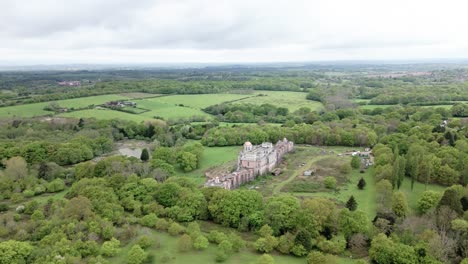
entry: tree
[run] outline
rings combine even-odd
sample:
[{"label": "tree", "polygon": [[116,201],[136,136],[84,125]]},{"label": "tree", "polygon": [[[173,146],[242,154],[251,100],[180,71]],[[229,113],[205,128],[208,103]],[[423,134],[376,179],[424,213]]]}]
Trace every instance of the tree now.
[{"label": "tree", "polygon": [[151,213],[147,215],[146,215],[140,219],[140,224],[147,227],[154,227],[158,219],[156,215],[157,214]]},{"label": "tree", "polygon": [[282,253],[284,254],[288,254],[291,252],[292,248],[294,245],[294,235],[290,234],[292,233],[287,232],[278,239],[278,243],[277,250]]},{"label": "tree", "polygon": [[133,246],[132,246],[128,254],[128,258],[127,263],[130,264],[141,264],[145,262],[148,256],[148,255],[139,245],[135,245]]},{"label": "tree", "polygon": [[185,152],[185,151],[179,154],[177,161],[179,165],[185,172],[189,172],[197,168],[198,161],[196,155],[189,152]]},{"label": "tree", "polygon": [[101,254],[107,257],[111,257],[116,255],[119,251],[120,243],[120,241],[115,238],[113,238],[109,241],[106,241],[102,244],[101,249]]},{"label": "tree", "polygon": [[149,160],[149,153],[147,149],[148,148],[144,148],[142,151],[140,158],[141,160],[145,162]]},{"label": "tree", "polygon": [[396,180],[396,186],[393,187],[395,187],[399,190],[403,182],[405,175],[406,165],[406,161],[404,157],[400,156],[398,156],[394,163],[395,163],[394,168],[394,173]]},{"label": "tree", "polygon": [[355,211],[357,208],[357,203],[354,197],[355,196],[351,196],[346,203],[345,207],[349,209],[351,211]]},{"label": "tree", "polygon": [[351,162],[351,167],[355,169],[358,169],[360,167],[361,161],[360,157],[356,155],[352,157]]},{"label": "tree", "polygon": [[453,188],[449,188],[445,190],[445,191],[437,206],[437,208],[439,208],[443,206],[447,206],[448,207],[454,211],[459,215],[463,215],[463,210],[460,199],[459,200],[459,195],[456,190],[452,189]]},{"label": "tree", "polygon": [[259,238],[254,244],[255,249],[260,252],[264,253],[268,253],[272,251],[278,244],[278,240],[274,237],[270,235],[267,235],[269,236]]},{"label": "tree", "polygon": [[5,161],[5,167],[4,174],[12,180],[15,181],[26,178],[28,174],[28,170],[26,161],[21,157],[13,157]]},{"label": "tree", "polygon": [[181,236],[177,242],[177,247],[180,252],[185,252],[189,251],[192,247],[192,240],[190,236],[186,234],[185,234]]},{"label": "tree", "polygon": [[366,180],[365,182],[364,178],[361,177],[359,181],[358,182],[357,187],[361,190],[363,190],[366,185]]},{"label": "tree", "polygon": [[296,197],[289,195],[281,195],[272,197],[268,200],[264,210],[265,220],[271,227],[275,235],[277,235],[293,229],[295,225],[295,218],[290,216],[300,209],[299,201]]},{"label": "tree", "polygon": [[433,191],[424,191],[421,195],[421,196],[417,202],[417,207],[419,211],[419,212],[423,214],[427,212],[432,208],[433,208],[438,204],[440,199],[441,199],[441,194],[437,192]]},{"label": "tree", "polygon": [[28,263],[28,256],[33,252],[33,247],[29,243],[25,242],[21,242],[13,240],[7,240],[9,241],[0,242],[0,264],[24,263]]},{"label": "tree", "polygon": [[225,261],[229,256],[232,252],[232,245],[228,240],[224,240],[218,245],[216,255],[216,261],[221,262]]},{"label": "tree", "polygon": [[184,232],[185,232],[185,228],[179,224],[174,222],[175,223],[172,223],[168,229],[169,234],[173,235],[174,236],[181,234]]},{"label": "tree", "polygon": [[70,218],[78,220],[84,220],[93,215],[91,201],[87,198],[82,196],[78,196],[71,199],[69,201],[65,206],[64,209],[64,216]]},{"label": "tree", "polygon": [[256,263],[259,264],[274,264],[275,262],[272,256],[268,254],[264,254],[260,257],[259,257]]},{"label": "tree", "polygon": [[198,250],[203,250],[209,247],[209,243],[208,239],[204,236],[202,235],[198,235],[200,236],[197,236],[193,244],[194,248]]},{"label": "tree", "polygon": [[410,264],[418,262],[414,249],[410,246],[395,242],[389,238],[384,234],[380,233],[372,240],[370,249],[369,250],[369,255],[371,259],[377,263],[387,264],[393,263]]},{"label": "tree", "polygon": [[399,217],[404,217],[408,214],[409,210],[409,209],[405,195],[402,192],[398,191],[394,193],[392,199],[392,211]]},{"label": "tree", "polygon": [[316,251],[314,250],[309,253],[306,260],[307,262],[307,264],[320,264],[327,263],[326,260],[326,258],[324,254],[318,251]]}]

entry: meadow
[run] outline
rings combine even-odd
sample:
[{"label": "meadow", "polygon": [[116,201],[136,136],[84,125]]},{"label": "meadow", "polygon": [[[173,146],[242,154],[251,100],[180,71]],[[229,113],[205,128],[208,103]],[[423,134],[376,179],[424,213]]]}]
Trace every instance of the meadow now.
[{"label": "meadow", "polygon": [[302,107],[307,107],[314,111],[320,111],[323,107],[322,103],[306,99],[306,93],[300,92],[276,91],[256,91],[255,95],[256,94],[262,94],[267,96],[257,96],[244,99],[234,103],[247,103],[260,105],[263,104],[270,104],[274,105],[278,107],[286,107],[292,112]]}]

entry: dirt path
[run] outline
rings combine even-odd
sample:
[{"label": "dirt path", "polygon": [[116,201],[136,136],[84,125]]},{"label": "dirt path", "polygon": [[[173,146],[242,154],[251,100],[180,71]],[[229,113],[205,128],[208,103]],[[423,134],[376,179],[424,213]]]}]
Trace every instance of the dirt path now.
[{"label": "dirt path", "polygon": [[[302,170],[298,168],[294,172],[287,180],[281,182],[277,185],[275,186],[273,190],[273,194],[277,194],[280,193],[282,188],[287,184],[294,180],[299,174]],[[315,162],[324,158],[328,157],[330,155],[325,155],[323,156],[316,156],[312,158],[303,166],[300,168],[310,168],[314,162]]]}]

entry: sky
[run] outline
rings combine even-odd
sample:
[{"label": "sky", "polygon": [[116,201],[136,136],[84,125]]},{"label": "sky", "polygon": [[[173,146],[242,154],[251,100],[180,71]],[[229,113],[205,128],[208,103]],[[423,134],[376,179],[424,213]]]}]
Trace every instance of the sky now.
[{"label": "sky", "polygon": [[222,63],[290,62],[354,60],[468,59],[468,0],[286,0],[50,0],[0,0],[0,65],[69,64],[77,63],[98,64]]}]

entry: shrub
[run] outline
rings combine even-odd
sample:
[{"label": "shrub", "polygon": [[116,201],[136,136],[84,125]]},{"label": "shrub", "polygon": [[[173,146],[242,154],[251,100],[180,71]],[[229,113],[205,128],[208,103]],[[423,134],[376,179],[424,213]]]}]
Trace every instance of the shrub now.
[{"label": "shrub", "polygon": [[180,252],[186,252],[192,249],[192,240],[190,236],[186,234],[185,234],[181,236],[177,242],[177,247]]},{"label": "shrub", "polygon": [[174,222],[175,223],[172,223],[168,229],[169,234],[170,234],[174,236],[179,235],[185,232],[185,228],[179,224]]},{"label": "shrub", "polygon": [[47,192],[53,193],[61,191],[65,189],[65,184],[63,180],[61,179],[56,179],[48,183],[46,188],[47,190]]},{"label": "shrub", "polygon": [[29,198],[34,196],[35,194],[36,193],[32,190],[28,189],[24,191],[23,192],[24,197]]},{"label": "shrub", "polygon": [[151,214],[146,215],[140,219],[140,224],[147,227],[153,227],[157,224],[156,223],[158,220],[157,216],[153,213],[149,213]]},{"label": "shrub", "polygon": [[1,203],[0,206],[0,212],[4,212],[9,210],[9,206],[7,204],[3,203]]},{"label": "shrub", "polygon": [[138,240],[137,244],[142,248],[145,249],[149,247],[154,243],[152,241],[148,236],[144,235]]},{"label": "shrub", "polygon": [[157,220],[155,224],[155,228],[158,230],[165,231],[167,231],[170,225],[170,224],[167,220],[161,218],[157,219]]},{"label": "shrub", "polygon": [[203,235],[199,235],[194,241],[193,245],[195,249],[200,250],[206,249],[208,247],[209,243],[208,239],[204,236]]},{"label": "shrub", "polygon": [[115,238],[113,238],[109,241],[105,241],[102,245],[101,250],[101,254],[107,257],[111,257],[116,255],[119,251],[120,243],[120,241]]},{"label": "shrub", "polygon": [[337,182],[335,178],[331,176],[329,176],[324,179],[324,186],[329,189],[334,189],[336,188],[336,184]]}]

